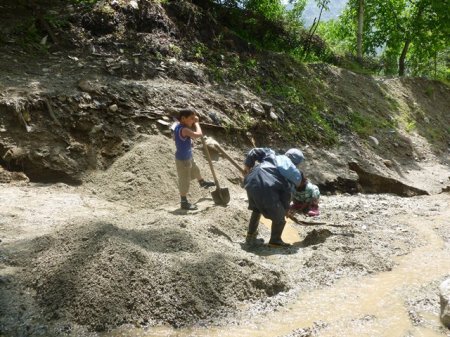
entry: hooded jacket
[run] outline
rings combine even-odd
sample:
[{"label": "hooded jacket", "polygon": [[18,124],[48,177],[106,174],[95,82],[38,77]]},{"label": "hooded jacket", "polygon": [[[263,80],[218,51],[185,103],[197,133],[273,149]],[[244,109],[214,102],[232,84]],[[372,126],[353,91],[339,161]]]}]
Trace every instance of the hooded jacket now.
[{"label": "hooded jacket", "polygon": [[[269,212],[279,201],[286,210],[289,206],[291,194],[300,183],[302,179],[300,172],[289,158],[285,155],[276,155],[274,151],[269,148],[253,148],[247,155],[245,162],[246,166],[253,168],[244,180],[244,186],[249,196],[249,209],[258,211],[264,214]],[[261,164],[255,166],[256,161]]]}]

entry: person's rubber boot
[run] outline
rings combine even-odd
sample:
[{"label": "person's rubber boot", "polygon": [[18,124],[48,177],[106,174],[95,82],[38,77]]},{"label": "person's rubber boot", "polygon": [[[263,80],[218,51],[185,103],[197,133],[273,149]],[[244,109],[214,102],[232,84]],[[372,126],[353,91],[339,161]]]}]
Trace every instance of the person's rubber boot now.
[{"label": "person's rubber boot", "polygon": [[260,238],[257,238],[258,232],[253,232],[255,233],[247,233],[245,241],[246,244],[251,246],[260,245],[264,244],[264,239]]},{"label": "person's rubber boot", "polygon": [[262,214],[256,211],[252,211],[252,213],[249,222],[248,229],[247,233],[256,233],[259,226],[259,222]]},{"label": "person's rubber boot", "polygon": [[200,188],[201,187],[202,187],[206,189],[207,188],[215,186],[215,183],[211,181],[203,180],[199,181]]},{"label": "person's rubber boot", "polygon": [[313,205],[309,210],[307,213],[308,216],[312,217],[320,215],[319,208],[319,206],[317,205]]},{"label": "person's rubber boot", "polygon": [[284,248],[291,247],[291,244],[284,242],[282,239],[274,240],[271,239],[268,244],[269,247],[274,248]]},{"label": "person's rubber boot", "polygon": [[281,235],[285,226],[286,222],[278,224],[276,224],[272,223],[271,239],[270,240],[268,244],[269,247],[276,248],[282,248],[288,247],[292,246],[288,243],[286,243],[281,239]]},{"label": "person's rubber boot", "polygon": [[192,204],[187,201],[181,201],[180,206],[181,204],[181,209],[186,210],[196,210],[198,209],[197,206]]}]

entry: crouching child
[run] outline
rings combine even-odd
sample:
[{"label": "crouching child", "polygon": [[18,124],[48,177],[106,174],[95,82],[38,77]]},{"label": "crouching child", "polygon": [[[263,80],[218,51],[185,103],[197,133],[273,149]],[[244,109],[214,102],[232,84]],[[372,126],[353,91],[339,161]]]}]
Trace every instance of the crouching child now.
[{"label": "crouching child", "polygon": [[320,191],[317,185],[312,184],[302,173],[302,181],[295,191],[292,195],[292,202],[290,208],[291,211],[297,212],[301,212],[309,216],[316,216],[320,215],[319,208]]}]

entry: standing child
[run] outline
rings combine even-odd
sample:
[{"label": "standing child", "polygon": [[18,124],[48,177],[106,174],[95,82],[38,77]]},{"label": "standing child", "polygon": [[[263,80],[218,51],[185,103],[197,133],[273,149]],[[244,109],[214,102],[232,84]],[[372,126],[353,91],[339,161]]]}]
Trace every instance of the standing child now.
[{"label": "standing child", "polygon": [[[204,180],[201,175],[200,171],[193,158],[192,148],[193,146],[193,140],[202,136],[202,131],[199,123],[199,119],[194,110],[190,109],[184,109],[179,112],[178,120],[179,122],[174,129],[174,138],[176,145],[175,159],[178,176],[178,182],[181,201],[181,208],[187,210],[194,210],[198,208],[187,201],[187,194],[189,191],[190,181],[195,178],[198,180],[200,186],[204,188],[215,186],[214,182]],[[193,126],[195,127],[193,131]]]}]

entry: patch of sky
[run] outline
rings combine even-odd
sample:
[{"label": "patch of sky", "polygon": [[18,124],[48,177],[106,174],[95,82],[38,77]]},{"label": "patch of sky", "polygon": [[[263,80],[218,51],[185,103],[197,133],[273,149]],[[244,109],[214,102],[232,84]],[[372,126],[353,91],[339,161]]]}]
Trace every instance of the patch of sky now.
[{"label": "patch of sky", "polygon": [[[323,11],[321,18],[321,21],[327,21],[332,19],[336,19],[340,15],[348,1],[349,0],[331,0],[329,6],[329,11]],[[302,15],[302,20],[306,28],[310,27],[314,21],[315,18],[318,18],[320,9],[317,5],[316,1],[312,0],[308,0],[304,11]],[[290,5],[288,0],[281,0],[289,9]]]}]

